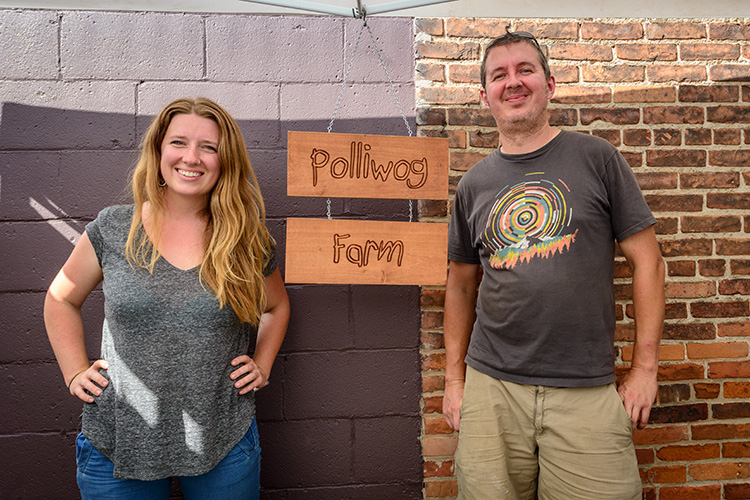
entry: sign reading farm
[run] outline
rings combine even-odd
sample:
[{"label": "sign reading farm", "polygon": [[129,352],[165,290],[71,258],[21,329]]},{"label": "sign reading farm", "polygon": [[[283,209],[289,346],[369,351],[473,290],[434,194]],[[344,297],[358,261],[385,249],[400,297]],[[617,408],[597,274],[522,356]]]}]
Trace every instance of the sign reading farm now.
[{"label": "sign reading farm", "polygon": [[307,219],[289,218],[287,224],[285,282],[292,283],[362,284],[441,285],[446,283],[447,267],[447,224],[325,219]]},{"label": "sign reading farm", "polygon": [[448,139],[441,138],[322,133],[290,131],[288,135],[288,196],[324,197],[406,199],[446,199],[448,186]]}]

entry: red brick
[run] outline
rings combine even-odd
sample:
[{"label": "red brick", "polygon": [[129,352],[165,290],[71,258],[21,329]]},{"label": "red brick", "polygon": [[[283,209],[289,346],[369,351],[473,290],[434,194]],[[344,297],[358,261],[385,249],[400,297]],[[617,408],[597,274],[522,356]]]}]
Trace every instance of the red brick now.
[{"label": "red brick", "polygon": [[676,189],[678,186],[678,178],[677,174],[670,172],[640,172],[635,175],[641,190]]},{"label": "red brick", "polygon": [[725,106],[720,106],[708,107],[706,110],[706,118],[708,122],[737,124],[735,123],[750,123],[750,106]]},{"label": "red brick", "polygon": [[578,23],[573,21],[527,21],[517,20],[514,28],[519,31],[526,31],[532,33],[536,38],[553,39],[576,39],[578,36]]},{"label": "red brick", "polygon": [[737,275],[750,275],[750,259],[730,259],[730,265],[731,273]]},{"label": "red brick", "polygon": [[599,82],[603,83],[618,82],[641,82],[645,80],[645,68],[641,66],[625,65],[620,64],[615,66],[608,66],[598,64],[589,66],[583,66],[582,71],[583,81],[588,82]]},{"label": "red brick", "polygon": [[640,121],[640,111],[635,108],[584,108],[580,110],[582,125],[589,125],[594,122],[599,120],[617,125],[636,124]]},{"label": "red brick", "polygon": [[441,370],[445,370],[445,353],[439,353],[425,354],[421,355],[422,361],[422,371]]},{"label": "red brick", "polygon": [[724,496],[725,500],[746,500],[750,499],[750,483],[732,483],[730,484],[724,484]]},{"label": "red brick", "polygon": [[446,435],[451,434],[455,431],[446,423],[445,419],[441,416],[430,416],[424,418],[424,431],[426,435]]},{"label": "red brick", "polygon": [[693,387],[695,391],[696,397],[702,399],[714,399],[718,397],[721,391],[721,385],[712,383],[695,383]]},{"label": "red brick", "polygon": [[[700,195],[650,195],[646,194],[645,198],[652,211],[657,212],[700,212],[703,208],[703,197]],[[655,161],[662,162],[668,161],[662,157]],[[671,166],[669,165],[658,165],[648,164],[651,166]],[[665,245],[671,243],[668,241],[664,241]]]},{"label": "red brick", "polygon": [[644,483],[656,484],[663,483],[684,483],[686,480],[686,466],[658,466],[643,470],[641,476]]},{"label": "red brick", "polygon": [[725,398],[730,398],[732,399],[741,398],[745,399],[750,398],[750,382],[733,382],[729,381],[724,383],[724,394]]},{"label": "red brick", "polygon": [[592,129],[592,135],[598,137],[602,138],[606,140],[616,147],[619,147],[621,144],[621,140],[620,131],[616,129]]},{"label": "red brick", "polygon": [[594,61],[613,61],[613,55],[612,48],[605,45],[571,42],[569,43],[556,43],[551,46],[549,52],[550,59],[555,60]]},{"label": "red brick", "polygon": [[747,441],[743,442],[728,442],[722,444],[722,456],[726,458],[733,458],[750,457],[750,442]]},{"label": "red brick", "polygon": [[[658,386],[657,400],[659,405],[664,405],[672,403],[677,403],[686,401],[691,398],[691,392],[689,384],[667,384]],[[661,352],[660,353],[660,360],[662,359]],[[662,346],[662,349],[669,346]],[[680,347],[678,346],[670,346],[673,347]]]},{"label": "red brick", "polygon": [[698,424],[691,426],[691,436],[693,440],[705,440],[720,441],[734,439],[750,438],[750,424],[717,424]]},{"label": "red brick", "polygon": [[750,295],[750,279],[729,279],[720,281],[719,286],[719,293],[722,295]]},{"label": "red brick", "polygon": [[750,65],[744,64],[721,64],[709,68],[709,73],[710,79],[717,82],[750,80]]},{"label": "red brick", "polygon": [[[665,443],[671,443],[683,441],[688,438],[688,430],[686,425],[674,425],[672,426],[650,426],[643,429],[637,429],[633,431],[633,441],[635,445],[649,445]],[[749,426],[748,432],[750,432],[750,423]]]},{"label": "red brick", "polygon": [[417,58],[441,59],[454,60],[476,60],[480,59],[481,53],[481,47],[479,43],[471,42],[426,41],[417,43]]},{"label": "red brick", "polygon": [[703,172],[699,173],[683,173],[679,175],[680,183],[680,187],[684,189],[733,188],[739,187],[739,175],[735,172]]},{"label": "red brick", "polygon": [[742,219],[738,216],[685,216],[681,218],[681,227],[683,232],[688,233],[720,233],[741,231],[742,227]]},{"label": "red brick", "polygon": [[685,61],[730,59],[735,60],[740,57],[740,46],[737,44],[699,43],[687,43],[680,45],[680,58]]},{"label": "red brick", "polygon": [[579,69],[577,65],[554,64],[550,64],[551,73],[555,78],[557,84],[574,83],[579,82]]},{"label": "red brick", "polygon": [[418,79],[436,82],[445,82],[445,69],[443,65],[431,63],[425,63],[421,62],[416,65],[416,74]]},{"label": "red brick", "polygon": [[424,405],[423,414],[438,413],[442,413],[442,406],[443,396],[423,396]]},{"label": "red brick", "polygon": [[422,349],[427,350],[437,350],[445,348],[443,336],[441,332],[435,332],[421,331],[420,338],[421,342],[420,344]]},{"label": "red brick", "polygon": [[478,109],[466,108],[449,108],[447,111],[449,125],[458,126],[469,125],[467,126],[490,127],[496,127],[496,123],[489,109],[485,108]]},{"label": "red brick", "polygon": [[623,144],[630,146],[647,146],[651,145],[652,136],[650,129],[624,129],[623,132]]},{"label": "red brick", "polygon": [[612,99],[611,96],[612,92],[609,87],[593,87],[578,85],[573,86],[560,86],[556,87],[554,96],[550,102],[562,104],[602,104],[610,103]]},{"label": "red brick", "polygon": [[[668,344],[660,346],[659,357],[659,361],[684,361],[685,357],[684,350],[684,346],[680,345],[672,345]],[[663,389],[665,395],[666,394],[686,388],[689,399],[689,386],[682,384],[673,384],[671,385],[664,385],[659,387],[660,394]],[[631,362],[634,348],[633,344],[630,344],[622,346],[622,360],[625,362]],[[671,399],[670,401],[666,401],[660,398],[661,403],[682,401],[684,399]]]},{"label": "red brick", "polygon": [[664,364],[658,367],[658,380],[663,381],[687,380],[694,379],[704,379],[704,368],[702,365],[691,363],[679,363],[677,364]]},{"label": "red brick", "polygon": [[680,146],[682,143],[682,132],[678,129],[656,129],[653,131],[654,139],[654,146]]},{"label": "red brick", "polygon": [[689,359],[708,359],[731,358],[740,358],[748,356],[748,344],[743,342],[734,342],[732,343],[714,343],[702,344],[691,343],[687,345],[687,354]]},{"label": "red brick", "polygon": [[635,152],[621,151],[622,156],[623,156],[627,163],[631,168],[637,168],[642,166],[643,159],[641,152]]},{"label": "red brick", "polygon": [[440,375],[423,375],[422,380],[422,393],[428,393],[435,392],[444,390],[444,376]]},{"label": "red brick", "polygon": [[716,253],[719,255],[750,255],[750,238],[748,239],[716,239]]},{"label": "red brick", "polygon": [[699,275],[709,277],[714,277],[723,276],[726,272],[726,264],[725,260],[719,259],[703,259],[699,261]]},{"label": "red brick", "polygon": [[659,167],[705,167],[707,155],[705,150],[683,149],[651,149],[646,151],[646,161],[648,166]]},{"label": "red brick", "polygon": [[457,443],[458,436],[431,436],[423,438],[423,452],[425,457],[438,456],[451,456],[454,454]]},{"label": "red brick", "polygon": [[576,109],[549,109],[549,121],[550,125],[555,126],[569,126],[576,125],[578,117]]},{"label": "red brick", "polygon": [[417,125],[446,125],[446,113],[445,109],[434,107],[421,107],[417,108],[416,119]]},{"label": "red brick", "polygon": [[[750,209],[750,197],[743,193],[708,193],[706,196],[706,205],[708,208],[712,208],[734,210],[745,210]],[[735,253],[750,253],[746,250],[744,251],[741,250]],[[731,250],[729,254],[733,253]]]},{"label": "red brick", "polygon": [[705,122],[704,109],[696,106],[651,106],[643,108],[643,119],[644,123],[651,123],[656,124],[663,123],[686,124],[699,124]]},{"label": "red brick", "polygon": [[665,319],[682,319],[687,318],[687,305],[684,303],[669,303],[665,305]]},{"label": "red brick", "polygon": [[709,363],[708,370],[708,377],[713,379],[730,378],[750,378],[750,364],[745,361],[718,361]]},{"label": "red brick", "polygon": [[454,149],[466,149],[466,134],[465,130],[447,129],[430,129],[422,128],[418,130],[418,136],[423,137],[446,138],[449,140],[449,148]]},{"label": "red brick", "polygon": [[667,272],[668,276],[673,276],[690,277],[695,276],[696,272],[696,266],[694,261],[671,261],[667,263]]},{"label": "red brick", "polygon": [[480,83],[481,74],[480,65],[476,64],[467,65],[461,64],[451,64],[448,68],[449,80],[453,83]]},{"label": "red brick", "polygon": [[707,77],[707,71],[704,65],[695,65],[691,66],[685,65],[674,66],[670,65],[661,65],[655,64],[649,66],[646,70],[646,76],[648,80],[655,83],[674,82],[698,82],[705,81]]},{"label": "red brick", "polygon": [[656,455],[660,460],[671,462],[688,461],[694,461],[714,459],[720,457],[720,449],[719,444],[712,443],[703,445],[675,445],[663,447],[657,450]]},{"label": "red brick", "polygon": [[[712,254],[713,245],[711,239],[684,239],[680,240],[662,240],[659,242],[663,257],[697,256],[707,256]],[[696,284],[689,284],[689,288],[695,289]],[[647,201],[651,206],[651,202],[648,198],[652,195],[646,195]],[[716,292],[714,290],[712,294]]]},{"label": "red brick", "polygon": [[737,301],[735,302],[695,302],[690,305],[690,310],[693,317],[700,318],[727,318],[747,316],[750,312],[750,303],[747,301]]},{"label": "red brick", "polygon": [[716,326],[711,323],[680,323],[676,324],[668,323],[663,328],[662,339],[667,340],[708,340],[716,338]]},{"label": "red brick", "polygon": [[484,158],[487,154],[469,152],[465,153],[457,152],[451,152],[450,157],[450,166],[451,170],[466,171],[479,161]]},{"label": "red brick", "polygon": [[439,481],[424,481],[424,493],[426,498],[433,498],[456,497],[458,493],[457,481],[453,480],[443,480]]},{"label": "red brick", "polygon": [[636,454],[637,461],[639,465],[645,464],[649,464],[654,462],[654,450],[650,448],[640,448],[635,450]]},{"label": "red brick", "polygon": [[423,466],[423,473],[425,478],[442,477],[451,477],[453,474],[453,460],[438,461],[426,460]]},{"label": "red brick", "polygon": [[750,336],[750,321],[741,321],[737,322],[721,323],[718,326],[718,335],[722,337],[731,337]]},{"label": "red brick", "polygon": [[684,134],[685,136],[685,145],[689,146],[694,145],[708,145],[712,144],[712,134],[710,129],[686,129]]},{"label": "red brick", "polygon": [[614,92],[614,102],[619,103],[671,103],[675,102],[676,96],[676,89],[672,86],[639,86],[629,87],[615,87]]},{"label": "red brick", "polygon": [[479,104],[480,100],[479,94],[475,89],[460,87],[421,87],[417,89],[418,98],[430,104],[449,105],[460,105]]},{"label": "red brick", "polygon": [[443,311],[422,311],[421,318],[421,328],[441,328],[443,325]]},{"label": "red brick", "polygon": [[695,22],[651,22],[646,25],[646,30],[647,38],[652,39],[697,39],[706,38],[706,27],[704,24]]},{"label": "red brick", "polygon": [[694,404],[659,406],[652,407],[649,422],[662,424],[667,423],[693,422],[707,420],[708,418],[708,405],[705,403],[698,403]]},{"label": "red brick", "polygon": [[721,480],[745,478],[750,476],[750,465],[747,463],[709,463],[707,464],[698,464],[690,465],[689,469],[689,473],[692,478],[698,481],[714,481]]},{"label": "red brick", "polygon": [[655,229],[657,235],[673,235],[678,233],[678,219],[674,217],[657,217],[657,223]]},{"label": "red brick", "polygon": [[624,60],[651,61],[677,61],[677,47],[675,44],[635,43],[617,44],[615,48],[616,52],[618,58]]},{"label": "red brick", "polygon": [[606,39],[610,40],[623,39],[640,39],[643,35],[643,28],[640,23],[630,22],[615,23],[595,22],[583,22],[581,25],[581,37],[584,39]]},{"label": "red brick", "polygon": [[742,150],[737,149],[733,150],[720,150],[710,151],[709,156],[709,164],[717,166],[741,167],[750,166],[750,150]]},{"label": "red brick", "polygon": [[739,87],[736,85],[680,85],[678,92],[678,99],[683,102],[737,102],[739,98]]},{"label": "red brick", "polygon": [[444,33],[443,24],[443,20],[440,18],[415,18],[415,31],[418,33],[423,33],[434,36],[442,36]]},{"label": "red brick", "polygon": [[750,38],[750,25],[746,24],[722,22],[713,22],[708,24],[710,38],[718,40],[722,39],[735,40],[740,40],[744,41]]},{"label": "red brick", "polygon": [[714,143],[718,145],[741,145],[742,131],[738,129],[714,129]]},{"label": "red brick", "polygon": [[445,217],[448,215],[447,208],[447,200],[418,200],[418,208],[419,220],[424,220],[425,217]]},{"label": "red brick", "polygon": [[496,149],[499,144],[499,135],[497,131],[484,132],[480,130],[474,130],[469,133],[469,143],[471,147],[490,148]]},{"label": "red brick", "polygon": [[709,485],[707,486],[690,486],[668,487],[662,487],[659,491],[659,500],[721,500],[721,487],[718,485]]},{"label": "red brick", "polygon": [[454,37],[493,38],[503,35],[510,26],[510,21],[490,18],[448,18],[446,21],[446,35]]}]

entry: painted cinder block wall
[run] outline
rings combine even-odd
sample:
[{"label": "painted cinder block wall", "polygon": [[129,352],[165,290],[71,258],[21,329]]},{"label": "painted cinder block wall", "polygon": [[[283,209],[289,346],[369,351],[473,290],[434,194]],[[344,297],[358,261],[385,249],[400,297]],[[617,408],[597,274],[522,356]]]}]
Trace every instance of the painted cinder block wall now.
[{"label": "painted cinder block wall", "polygon": [[[67,393],[44,332],[42,314],[44,292],[86,224],[106,205],[127,202],[127,175],[136,158],[139,138],[153,115],[170,100],[181,95],[205,95],[223,104],[240,123],[266,201],[269,227],[279,246],[279,259],[283,274],[286,217],[326,217],[326,200],[286,197],[286,130],[326,131],[361,24],[352,19],[312,16],[272,16],[0,9],[0,302],[0,499],[79,499],[75,483],[74,444],[81,404]],[[293,311],[288,335],[271,376],[271,385],[258,393],[258,412],[263,451],[262,498],[272,500],[422,498],[420,428],[419,287],[289,285]],[[404,135],[408,134],[369,38],[364,32],[332,131]],[[400,100],[415,130],[413,19],[385,18],[369,20]],[[332,217],[405,221],[410,216],[407,201],[332,200]],[[102,298],[97,290],[84,306],[90,356],[98,354]]]},{"label": "painted cinder block wall", "polygon": [[[648,428],[633,433],[644,486],[644,500],[737,500],[750,498],[750,360],[747,355],[750,332],[750,19],[457,19],[416,18],[417,121],[420,135],[449,137],[451,144],[451,193],[447,202],[421,204],[423,220],[446,220],[457,181],[468,168],[499,145],[493,117],[481,104],[478,93],[481,46],[493,37],[505,32],[506,27],[533,32],[546,44],[558,86],[550,117],[555,127],[603,136],[621,150],[635,172],[645,196],[658,221],[656,231],[667,266],[667,316],[661,351],[658,399]],[[452,499],[457,495],[452,458],[458,436],[445,425],[441,413],[445,363],[442,330],[444,289],[426,286],[422,292],[422,331],[423,431],[425,499]],[[616,346],[619,376],[626,372],[632,353],[633,321],[628,267],[618,256],[616,283],[617,313]]]}]

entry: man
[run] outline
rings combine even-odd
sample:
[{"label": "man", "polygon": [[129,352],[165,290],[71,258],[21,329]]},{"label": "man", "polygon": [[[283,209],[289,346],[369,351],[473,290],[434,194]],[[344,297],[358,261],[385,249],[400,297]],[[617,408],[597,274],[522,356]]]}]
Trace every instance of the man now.
[{"label": "man", "polygon": [[[548,124],[547,104],[556,89],[544,53],[531,33],[509,32],[487,45],[481,71],[481,98],[496,120],[502,146],[466,172],[457,189],[450,226],[449,247],[450,264],[445,303],[446,372],[443,411],[447,423],[460,433],[455,459],[460,499],[498,500],[641,499],[641,486],[632,439],[632,426],[645,427],[657,390],[658,351],[664,313],[664,266],[653,228],[655,221],[625,160],[609,142],[586,134],[557,130]],[[636,332],[632,366],[619,387],[615,387],[614,360],[615,307],[613,286],[615,239],[632,270]]]}]

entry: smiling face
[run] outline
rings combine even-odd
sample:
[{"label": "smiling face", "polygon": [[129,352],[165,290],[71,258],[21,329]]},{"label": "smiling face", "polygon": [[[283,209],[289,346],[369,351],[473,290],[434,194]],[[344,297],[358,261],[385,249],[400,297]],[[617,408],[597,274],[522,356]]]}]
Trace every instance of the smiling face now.
[{"label": "smiling face", "polygon": [[220,136],[219,126],[213,120],[193,114],[176,114],[170,122],[161,145],[160,173],[166,185],[166,196],[200,197],[206,200],[219,179],[221,171],[218,151]]},{"label": "smiling face", "polygon": [[496,121],[501,135],[534,133],[547,125],[547,102],[554,94],[555,85],[554,77],[547,78],[537,52],[529,43],[519,42],[493,47],[486,58],[486,87],[479,91],[484,103],[491,111]]}]

